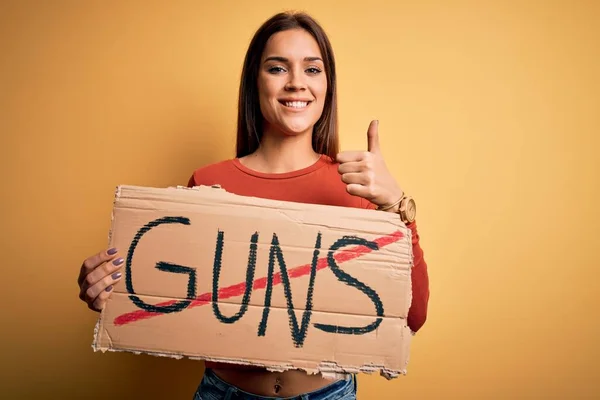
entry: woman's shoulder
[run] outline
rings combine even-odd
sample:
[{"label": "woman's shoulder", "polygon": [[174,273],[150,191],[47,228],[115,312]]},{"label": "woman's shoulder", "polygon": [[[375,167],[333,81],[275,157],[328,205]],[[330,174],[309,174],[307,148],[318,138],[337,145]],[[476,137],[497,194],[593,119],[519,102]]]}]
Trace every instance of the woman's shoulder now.
[{"label": "woman's shoulder", "polygon": [[234,163],[235,159],[225,159],[223,160],[202,165],[193,170],[189,182],[188,186],[201,185],[211,185],[213,181],[218,181],[231,173],[232,169],[235,169]]},{"label": "woman's shoulder", "polygon": [[335,177],[335,179],[340,179],[340,183],[341,181],[339,173],[339,167],[340,163],[333,157],[328,156],[326,155],[322,155],[321,160],[321,162],[324,168],[322,168],[326,173],[327,175],[331,177]]}]

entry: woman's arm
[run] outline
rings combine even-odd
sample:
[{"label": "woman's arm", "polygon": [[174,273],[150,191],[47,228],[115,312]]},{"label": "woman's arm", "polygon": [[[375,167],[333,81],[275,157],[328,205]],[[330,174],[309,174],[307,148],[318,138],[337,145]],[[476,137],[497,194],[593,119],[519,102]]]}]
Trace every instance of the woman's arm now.
[{"label": "woman's arm", "polygon": [[429,285],[429,281],[427,265],[424,258],[424,253],[419,242],[420,238],[417,229],[416,221],[407,225],[412,233],[412,243],[414,262],[411,274],[412,290],[412,301],[408,316],[408,325],[413,332],[417,332],[424,324],[427,318],[428,303],[430,294]]}]

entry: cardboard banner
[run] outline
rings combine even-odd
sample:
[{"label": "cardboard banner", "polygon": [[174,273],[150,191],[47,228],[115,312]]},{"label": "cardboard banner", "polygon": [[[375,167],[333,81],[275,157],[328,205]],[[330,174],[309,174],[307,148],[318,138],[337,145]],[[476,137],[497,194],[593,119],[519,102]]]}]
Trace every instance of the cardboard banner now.
[{"label": "cardboard banner", "polygon": [[286,202],[234,195],[218,187],[156,188],[121,186],[116,191],[109,247],[117,247],[124,256],[123,279],[117,284],[98,321],[93,344],[94,351],[114,350],[260,366],[275,371],[301,369],[309,373],[322,372],[325,376],[348,372],[378,372],[390,379],[406,372],[412,334],[406,323],[411,300],[411,269],[413,261],[410,230],[392,213],[360,209]]}]

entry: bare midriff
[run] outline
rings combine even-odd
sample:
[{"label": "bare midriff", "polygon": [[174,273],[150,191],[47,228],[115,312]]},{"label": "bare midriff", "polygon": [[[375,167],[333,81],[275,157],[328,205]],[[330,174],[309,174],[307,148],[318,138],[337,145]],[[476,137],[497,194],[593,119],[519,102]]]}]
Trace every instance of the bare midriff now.
[{"label": "bare midriff", "polygon": [[335,380],[325,378],[319,374],[307,374],[306,372],[298,370],[293,370],[282,372],[270,372],[263,368],[254,367],[236,368],[227,367],[227,365],[218,364],[210,366],[214,373],[222,380],[246,392],[261,396],[270,397],[292,397],[320,389],[335,382]]}]

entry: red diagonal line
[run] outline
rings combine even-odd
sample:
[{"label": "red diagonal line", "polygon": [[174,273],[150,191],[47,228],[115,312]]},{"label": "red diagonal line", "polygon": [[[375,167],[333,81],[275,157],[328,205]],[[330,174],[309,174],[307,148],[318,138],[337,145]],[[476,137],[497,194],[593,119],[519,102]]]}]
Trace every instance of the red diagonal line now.
[{"label": "red diagonal line", "polygon": [[[164,313],[139,310],[123,314],[115,318],[114,323],[116,326],[123,325],[140,320],[158,316],[166,314]],[[361,245],[337,252],[334,257],[337,263],[341,263],[346,262],[372,252],[370,248]],[[221,300],[243,295],[246,286],[243,282],[220,289],[218,299]],[[394,233],[377,238],[375,241],[380,249],[403,238],[404,234],[399,230]],[[311,264],[299,265],[288,270],[288,274],[291,279],[301,277],[310,274]],[[211,302],[212,298],[212,292],[207,292],[199,296],[188,305],[187,309],[207,304]],[[253,289],[264,289],[267,284],[267,277],[255,279],[253,285]],[[327,267],[327,256],[323,256],[318,259],[316,270],[318,271]],[[278,272],[273,275],[273,285],[281,284],[281,273]],[[156,305],[160,306],[168,306],[173,304],[180,300],[170,300]]]}]

